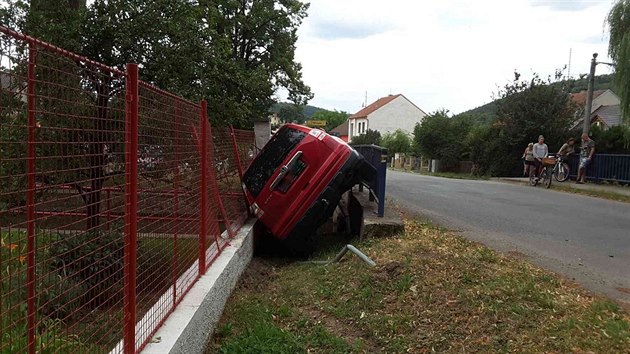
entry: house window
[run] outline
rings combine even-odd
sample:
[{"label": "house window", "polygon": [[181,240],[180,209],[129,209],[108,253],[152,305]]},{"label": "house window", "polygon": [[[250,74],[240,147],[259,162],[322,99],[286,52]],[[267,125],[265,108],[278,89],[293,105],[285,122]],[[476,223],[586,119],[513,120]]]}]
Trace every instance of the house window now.
[{"label": "house window", "polygon": [[354,123],[351,122],[350,124],[350,128],[349,137],[350,139],[354,134]]}]

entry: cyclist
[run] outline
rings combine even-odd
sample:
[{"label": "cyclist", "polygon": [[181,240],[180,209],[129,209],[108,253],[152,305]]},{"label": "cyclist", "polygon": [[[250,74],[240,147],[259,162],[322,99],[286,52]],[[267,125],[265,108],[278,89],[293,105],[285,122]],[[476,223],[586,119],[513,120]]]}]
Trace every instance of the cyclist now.
[{"label": "cyclist", "polygon": [[575,151],[574,145],[575,143],[575,139],[571,137],[572,138],[569,138],[565,144],[563,144],[557,154],[558,156],[561,160],[565,160],[567,159],[569,155],[573,154]]},{"label": "cyclist", "polygon": [[537,143],[533,145],[533,149],[534,163],[536,167],[536,177],[537,181],[542,170],[541,169],[543,165],[542,163],[542,159],[548,156],[548,146],[544,142],[545,139],[543,135],[539,135]]}]

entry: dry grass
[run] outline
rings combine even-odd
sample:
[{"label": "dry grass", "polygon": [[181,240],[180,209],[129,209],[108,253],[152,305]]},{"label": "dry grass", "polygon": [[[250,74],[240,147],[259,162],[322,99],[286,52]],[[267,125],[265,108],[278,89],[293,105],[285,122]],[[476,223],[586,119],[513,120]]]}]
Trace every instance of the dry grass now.
[{"label": "dry grass", "polygon": [[[579,287],[520,259],[502,255],[450,232],[418,220],[406,220],[406,233],[393,238],[367,240],[356,245],[377,262],[377,267],[370,268],[355,257],[348,256],[339,264],[325,266],[256,259],[245,274],[227,307],[209,350],[228,353],[241,352],[311,353],[384,352],[396,353],[413,352],[514,352],[581,353],[592,352],[609,353],[630,352],[630,317],[613,302],[590,295]],[[338,245],[334,245],[315,258],[326,258],[334,255]]]}]

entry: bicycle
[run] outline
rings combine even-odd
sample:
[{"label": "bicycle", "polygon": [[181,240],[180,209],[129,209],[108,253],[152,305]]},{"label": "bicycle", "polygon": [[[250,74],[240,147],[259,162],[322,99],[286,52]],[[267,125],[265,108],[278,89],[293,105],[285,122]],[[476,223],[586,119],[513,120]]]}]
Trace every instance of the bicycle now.
[{"label": "bicycle", "polygon": [[556,181],[561,182],[565,182],[569,177],[570,172],[570,168],[567,162],[565,162],[565,159],[557,155],[556,154],[557,158],[555,165],[553,169],[553,173],[556,180]]},{"label": "bicycle", "polygon": [[548,189],[551,187],[552,179],[554,172],[554,168],[556,164],[556,157],[547,157],[542,159],[542,163],[543,167],[540,173],[536,176],[536,168],[531,166],[530,165],[529,177],[529,181],[530,185],[535,186],[542,180],[543,185]]}]

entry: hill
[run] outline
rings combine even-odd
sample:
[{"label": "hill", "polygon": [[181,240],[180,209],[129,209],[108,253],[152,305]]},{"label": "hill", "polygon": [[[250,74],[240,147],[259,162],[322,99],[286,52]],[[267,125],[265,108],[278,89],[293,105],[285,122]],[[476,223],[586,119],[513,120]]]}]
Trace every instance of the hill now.
[{"label": "hill", "polygon": [[[307,105],[303,107],[303,111],[302,113],[306,119],[311,118],[317,111],[326,110],[324,109],[319,107],[308,105]],[[294,104],[286,102],[280,102],[275,104],[270,108],[269,112],[272,113],[279,113],[282,108],[285,107],[292,107],[295,105]]]}]

